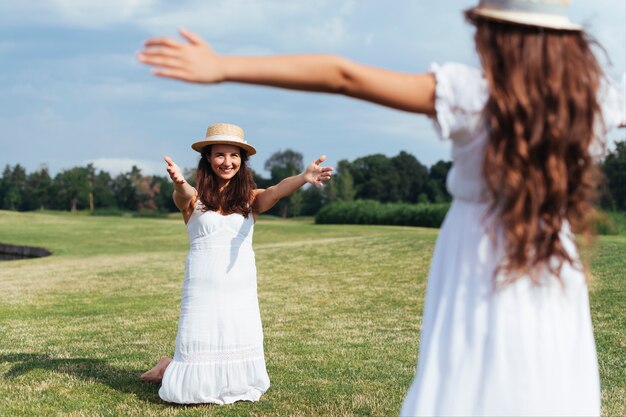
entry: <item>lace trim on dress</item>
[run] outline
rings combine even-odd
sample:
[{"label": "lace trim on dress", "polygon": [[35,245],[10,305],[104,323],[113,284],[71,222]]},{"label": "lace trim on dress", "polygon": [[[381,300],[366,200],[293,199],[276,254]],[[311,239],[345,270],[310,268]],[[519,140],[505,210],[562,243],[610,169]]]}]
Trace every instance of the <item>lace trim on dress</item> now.
[{"label": "lace trim on dress", "polygon": [[246,347],[241,347],[224,350],[220,350],[188,353],[180,352],[179,355],[179,360],[186,362],[233,362],[246,361],[260,359],[264,359],[264,352],[262,346],[248,346]]}]

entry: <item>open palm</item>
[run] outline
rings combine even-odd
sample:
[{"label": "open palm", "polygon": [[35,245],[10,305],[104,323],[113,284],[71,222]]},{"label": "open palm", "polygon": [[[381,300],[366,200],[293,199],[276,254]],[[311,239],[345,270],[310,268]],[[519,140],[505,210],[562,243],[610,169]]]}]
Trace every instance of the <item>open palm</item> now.
[{"label": "open palm", "polygon": [[327,181],[331,178],[332,172],[335,169],[332,167],[322,167],[321,164],[326,160],[326,156],[322,155],[315,161],[308,165],[304,173],[304,176],[307,182],[314,185],[314,186],[321,187],[323,186],[323,182]]},{"label": "open palm", "polygon": [[163,77],[198,83],[217,83],[223,80],[223,76],[220,64],[220,58],[205,41],[195,34],[184,29],[180,29],[179,32],[187,42],[183,42],[167,37],[152,38],[145,42],[145,49],[136,56],[143,63],[155,67],[153,74]]}]

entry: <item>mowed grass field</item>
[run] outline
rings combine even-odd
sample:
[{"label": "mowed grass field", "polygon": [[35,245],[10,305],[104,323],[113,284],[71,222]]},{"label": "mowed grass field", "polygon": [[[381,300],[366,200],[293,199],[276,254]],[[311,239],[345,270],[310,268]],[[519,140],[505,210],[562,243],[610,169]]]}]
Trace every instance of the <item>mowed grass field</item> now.
[{"label": "mowed grass field", "polygon": [[[284,220],[261,218],[255,229],[259,297],[264,328],[266,357],[271,388],[257,403],[240,402],[229,406],[177,406],[160,401],[157,386],[141,383],[138,377],[162,356],[173,354],[187,245],[186,231],[181,219],[146,219],[74,215],[67,213],[20,213],[0,211],[0,242],[47,247],[55,254],[41,259],[0,262],[0,416],[68,415],[73,416],[393,416],[398,414],[404,396],[414,374],[427,272],[438,230],[403,227],[313,225],[312,219]],[[601,371],[604,416],[626,415],[626,328],[625,324],[626,236],[599,237],[594,250],[589,252],[593,277],[591,286],[592,308]]]}]

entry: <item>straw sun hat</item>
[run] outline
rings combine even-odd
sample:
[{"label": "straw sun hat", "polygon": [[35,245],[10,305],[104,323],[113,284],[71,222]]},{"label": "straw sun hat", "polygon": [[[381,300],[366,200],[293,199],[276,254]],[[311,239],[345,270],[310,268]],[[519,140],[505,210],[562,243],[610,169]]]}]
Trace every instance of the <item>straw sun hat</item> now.
[{"label": "straw sun hat", "polygon": [[192,149],[201,153],[204,148],[209,145],[221,144],[234,145],[246,150],[249,156],[256,154],[256,149],[244,139],[244,132],[242,128],[232,124],[221,123],[210,125],[207,129],[205,137],[205,140],[196,142],[191,145]]},{"label": "straw sun hat", "polygon": [[531,26],[562,30],[578,31],[582,30],[582,26],[571,22],[567,15],[570,0],[480,0],[479,5],[467,11],[469,16],[478,16],[493,20],[513,23]]}]

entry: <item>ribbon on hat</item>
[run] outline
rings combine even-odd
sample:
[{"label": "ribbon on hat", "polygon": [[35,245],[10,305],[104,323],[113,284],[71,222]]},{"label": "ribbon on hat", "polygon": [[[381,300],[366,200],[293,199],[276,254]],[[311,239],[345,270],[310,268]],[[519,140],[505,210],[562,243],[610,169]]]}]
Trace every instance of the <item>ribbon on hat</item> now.
[{"label": "ribbon on hat", "polygon": [[249,143],[246,140],[236,136],[228,135],[217,135],[213,136],[206,137],[206,141],[217,141],[224,140],[237,142],[247,144]]}]

